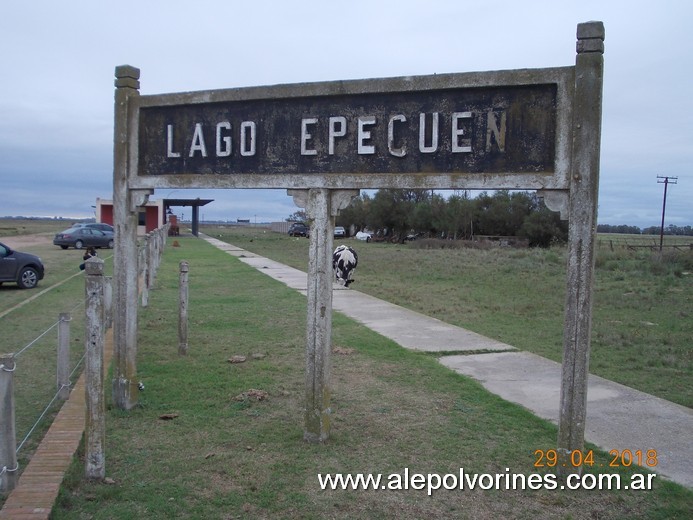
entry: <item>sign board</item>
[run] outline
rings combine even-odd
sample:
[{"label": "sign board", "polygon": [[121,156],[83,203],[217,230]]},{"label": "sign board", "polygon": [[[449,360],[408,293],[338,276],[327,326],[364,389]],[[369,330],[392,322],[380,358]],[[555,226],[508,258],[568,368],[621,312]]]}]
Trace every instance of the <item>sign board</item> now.
[{"label": "sign board", "polygon": [[137,302],[138,288],[137,209],[155,188],[284,188],[305,207],[312,221],[307,293],[308,311],[306,358],[305,440],[318,443],[328,438],[330,423],[330,369],[332,290],[331,251],[335,215],[362,189],[540,189],[550,209],[560,209],[570,221],[558,446],[559,468],[569,468],[569,454],[583,449],[589,352],[602,106],[604,27],[600,21],[578,24],[575,67],[566,67],[285,85],[144,96],[139,94],[139,70],[128,65],[116,68],[114,147],[114,221],[117,227],[114,266],[114,399],[118,408],[129,409],[136,404]]},{"label": "sign board", "polygon": [[573,68],[549,69],[439,75],[432,76],[289,85],[134,97],[133,141],[130,150],[136,150],[136,174],[129,185],[134,188],[188,187],[195,188],[243,187],[248,188],[426,188],[567,189],[572,98],[568,93],[573,83]]}]

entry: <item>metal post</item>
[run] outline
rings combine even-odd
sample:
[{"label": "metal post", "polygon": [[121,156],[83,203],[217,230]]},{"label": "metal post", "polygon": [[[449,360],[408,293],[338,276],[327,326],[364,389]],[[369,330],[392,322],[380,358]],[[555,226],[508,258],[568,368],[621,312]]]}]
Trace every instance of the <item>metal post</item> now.
[{"label": "metal post", "polygon": [[57,374],[56,379],[59,399],[65,400],[69,397],[70,391],[70,384],[69,377],[70,371],[69,367],[70,361],[70,325],[71,317],[69,313],[62,313],[59,315],[58,334],[57,367]]},{"label": "metal post", "polygon": [[103,267],[103,260],[97,257],[93,257],[85,262],[86,281],[85,338],[86,362],[85,366],[86,380],[85,388],[86,396],[85,439],[85,476],[89,479],[103,479],[105,475],[105,408],[104,385],[104,348],[105,344],[103,318],[104,314]]},{"label": "metal post", "polygon": [[179,265],[180,272],[179,277],[179,324],[178,328],[179,338],[179,346],[178,351],[179,355],[186,355],[188,348],[188,273],[189,269],[188,262],[182,260]]},{"label": "metal post", "polygon": [[591,334],[591,319],[599,171],[603,71],[604,27],[601,22],[591,22],[577,25],[577,53],[575,73],[573,140],[569,210],[569,244],[563,356],[558,438],[559,470],[561,474],[580,472],[581,468],[572,466],[570,458],[572,451],[583,450],[586,413],[586,402]]},{"label": "metal post", "polygon": [[16,487],[18,466],[16,454],[15,408],[13,386],[13,375],[16,365],[14,354],[0,354],[0,491],[10,491]]}]

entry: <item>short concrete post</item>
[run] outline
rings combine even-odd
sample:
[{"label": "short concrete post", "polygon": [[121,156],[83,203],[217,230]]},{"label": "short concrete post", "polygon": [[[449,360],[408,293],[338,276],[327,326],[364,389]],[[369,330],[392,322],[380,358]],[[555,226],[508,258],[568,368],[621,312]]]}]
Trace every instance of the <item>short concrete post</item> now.
[{"label": "short concrete post", "polygon": [[70,325],[71,317],[69,313],[62,313],[59,315],[58,334],[57,365],[57,371],[56,380],[58,393],[58,397],[62,400],[66,400],[69,396],[70,392],[70,383],[69,379],[70,371]]},{"label": "short concrete post", "polygon": [[141,304],[145,309],[148,305],[148,295],[150,286],[151,268],[151,237],[148,233],[144,238],[144,245],[142,250],[142,254],[140,258],[141,263],[140,268],[141,275],[143,280],[141,286]]},{"label": "short concrete post", "polygon": [[101,480],[105,477],[105,409],[104,386],[104,344],[103,307],[103,260],[96,257],[90,259],[85,263],[86,279],[86,310],[85,321],[86,379],[85,458],[85,478]]},{"label": "short concrete post", "polygon": [[16,365],[14,354],[0,354],[0,492],[11,491],[16,486],[18,465],[16,455],[15,411],[13,385],[13,375]]},{"label": "short concrete post", "polygon": [[113,323],[113,278],[109,276],[104,276],[104,320],[103,322],[105,331],[111,328]]},{"label": "short concrete post", "polygon": [[179,346],[178,351],[179,355],[186,355],[188,348],[188,276],[189,266],[187,261],[181,261],[179,267],[180,271],[179,280],[179,323],[178,327],[179,339]]}]

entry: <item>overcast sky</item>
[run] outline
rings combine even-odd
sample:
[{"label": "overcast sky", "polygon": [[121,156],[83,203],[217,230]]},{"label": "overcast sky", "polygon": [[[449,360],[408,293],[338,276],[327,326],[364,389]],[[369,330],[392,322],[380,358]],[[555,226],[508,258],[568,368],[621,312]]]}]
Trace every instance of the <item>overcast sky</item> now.
[{"label": "overcast sky", "polygon": [[[35,0],[28,2],[4,2],[0,22],[0,215],[92,217],[95,199],[112,197],[113,116],[114,68],[125,63],[141,69],[141,94],[149,94],[291,83],[494,70],[570,66],[575,64],[576,25],[594,19],[605,22],[605,69],[599,207],[599,223],[659,226],[664,186],[657,183],[657,175],[678,176],[678,184],[668,186],[666,224],[693,225],[693,6],[689,0],[629,1],[576,1],[538,0],[479,2],[460,0],[352,0],[340,3],[323,0],[69,1]],[[298,209],[284,190],[157,190],[153,198],[199,197],[216,199],[200,212],[207,219],[283,220]]]}]

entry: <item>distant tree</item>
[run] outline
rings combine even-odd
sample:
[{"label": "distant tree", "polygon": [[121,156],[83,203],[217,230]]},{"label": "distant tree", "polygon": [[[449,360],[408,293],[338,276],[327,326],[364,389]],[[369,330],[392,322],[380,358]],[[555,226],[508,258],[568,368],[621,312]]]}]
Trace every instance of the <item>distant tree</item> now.
[{"label": "distant tree", "polygon": [[369,227],[370,223],[370,213],[371,199],[368,194],[364,192],[359,196],[353,199],[347,208],[343,209],[336,218],[336,225],[340,225],[348,228],[354,225],[357,231]]},{"label": "distant tree", "polygon": [[518,232],[518,236],[528,240],[530,247],[549,247],[553,245],[566,242],[568,237],[568,223],[560,220],[560,214],[550,210],[542,203],[538,203],[536,208],[524,219],[523,223]]},{"label": "distant tree", "polygon": [[597,227],[597,232],[602,233],[608,233],[631,234],[641,234],[641,230],[638,226],[619,225],[599,224]]},{"label": "distant tree", "polygon": [[447,201],[447,206],[445,214],[445,225],[444,230],[447,236],[454,239],[461,238],[469,239],[473,236],[474,232],[475,201],[470,196],[468,191],[462,191],[464,192],[452,194]]},{"label": "distant tree", "polygon": [[[684,226],[669,225],[664,228],[664,235],[676,235],[693,236],[693,229],[690,225]],[[652,226],[647,228],[643,229],[642,233],[650,235],[659,235],[661,232],[661,226]]]},{"label": "distant tree", "polygon": [[305,222],[307,219],[307,215],[305,211],[306,210],[298,210],[292,214],[288,217],[286,219],[287,222]]},{"label": "distant tree", "polygon": [[369,214],[370,224],[377,229],[382,229],[395,236],[399,242],[403,240],[413,227],[416,205],[424,202],[430,199],[430,192],[426,190],[383,189],[376,192],[373,198]]},{"label": "distant tree", "polygon": [[510,192],[506,190],[500,190],[491,195],[484,192],[477,198],[476,219],[477,224],[475,234],[499,236],[515,236],[521,227],[524,220],[536,206],[536,198],[526,192]]}]

